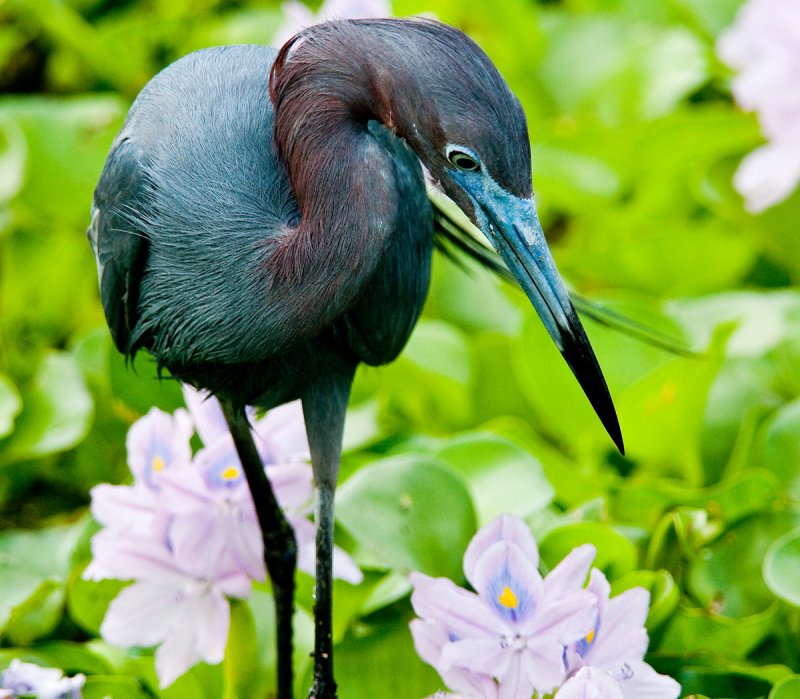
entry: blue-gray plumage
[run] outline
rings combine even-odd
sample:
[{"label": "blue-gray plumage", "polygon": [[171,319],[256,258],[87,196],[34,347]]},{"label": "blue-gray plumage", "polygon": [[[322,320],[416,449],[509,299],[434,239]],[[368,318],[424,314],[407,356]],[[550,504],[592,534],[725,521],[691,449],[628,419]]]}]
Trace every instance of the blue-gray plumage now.
[{"label": "blue-gray plumage", "polygon": [[467,254],[498,270],[496,259],[434,210],[426,193],[425,179],[455,202],[485,234],[528,295],[616,443],[623,446],[614,409],[597,362],[550,257],[532,201],[530,154],[524,111],[487,56],[461,32],[435,22],[420,20],[362,20],[328,23],[305,30],[278,51],[254,45],[208,49],[184,57],[154,78],[137,98],[115,142],[97,187],[89,235],[98,263],[103,306],[116,346],[127,355],[145,348],[176,377],[215,393],[221,400],[254,497],[265,542],[265,561],[275,589],[278,623],[278,692],[281,699],[291,696],[291,617],[295,558],[294,539],[260,467],[242,410],[247,403],[269,407],[302,398],[319,496],[314,697],[335,697],[330,619],[333,502],[345,408],[356,364],[383,364],[397,357],[411,332],[427,294],[435,229]]}]

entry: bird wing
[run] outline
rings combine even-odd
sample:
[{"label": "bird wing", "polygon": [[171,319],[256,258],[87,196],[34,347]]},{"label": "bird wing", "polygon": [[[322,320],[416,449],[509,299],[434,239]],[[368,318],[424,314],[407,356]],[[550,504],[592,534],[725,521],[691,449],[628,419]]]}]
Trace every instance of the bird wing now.
[{"label": "bird wing", "polygon": [[110,154],[94,194],[91,223],[86,233],[96,258],[102,304],[113,339],[119,351],[128,354],[133,354],[132,332],[136,322],[140,277],[148,255],[148,240],[145,234],[134,222],[131,212],[147,210],[147,202],[150,197],[150,189],[145,172],[143,150],[128,138],[121,138]]}]

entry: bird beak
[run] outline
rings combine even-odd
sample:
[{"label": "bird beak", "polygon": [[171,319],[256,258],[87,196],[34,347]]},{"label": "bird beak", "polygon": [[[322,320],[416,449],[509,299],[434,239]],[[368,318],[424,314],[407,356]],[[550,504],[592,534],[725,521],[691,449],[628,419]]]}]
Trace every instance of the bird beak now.
[{"label": "bird beak", "polygon": [[501,257],[532,303],[548,332],[575,376],[609,435],[621,453],[624,453],[624,445],[616,412],[605,380],[593,350],[557,270],[540,225],[533,200],[517,197],[504,190],[489,178],[470,179],[455,177],[458,183],[473,202],[475,222]]}]

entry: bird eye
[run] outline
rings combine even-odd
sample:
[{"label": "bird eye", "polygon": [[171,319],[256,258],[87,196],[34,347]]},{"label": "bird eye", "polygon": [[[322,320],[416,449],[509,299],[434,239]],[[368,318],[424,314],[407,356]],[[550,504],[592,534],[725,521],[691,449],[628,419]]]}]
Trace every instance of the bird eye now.
[{"label": "bird eye", "polygon": [[448,160],[457,168],[463,171],[472,172],[480,170],[480,165],[476,158],[470,154],[460,150],[453,149],[448,152]]}]

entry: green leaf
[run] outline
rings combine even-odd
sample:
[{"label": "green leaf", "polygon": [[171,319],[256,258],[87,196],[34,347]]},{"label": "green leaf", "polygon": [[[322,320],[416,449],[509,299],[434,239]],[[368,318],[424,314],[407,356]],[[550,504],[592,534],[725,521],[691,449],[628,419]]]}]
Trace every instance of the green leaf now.
[{"label": "green leaf", "polygon": [[63,593],[63,583],[68,573],[70,556],[77,542],[82,526],[80,524],[31,532],[11,531],[0,534],[0,579],[3,583],[0,587],[0,634],[15,627],[23,640],[28,640],[49,631],[56,620],[54,607],[60,607],[60,597]]},{"label": "green leaf", "polygon": [[607,525],[591,522],[580,522],[559,525],[548,532],[539,544],[541,557],[548,569],[552,569],[577,546],[588,543],[593,544],[598,551],[594,566],[601,569],[611,581],[630,572],[636,567],[637,553],[634,544],[624,536]]},{"label": "green leaf", "polygon": [[71,448],[82,440],[90,429],[93,413],[93,401],[85,386],[81,372],[74,359],[66,354],[53,352],[45,358],[32,385],[23,389],[23,408],[17,420],[15,429],[11,436],[0,442],[0,467],[19,461],[40,457]]},{"label": "green leaf", "polygon": [[25,601],[14,608],[7,622],[5,633],[11,643],[20,646],[29,645],[35,640],[51,633],[61,620],[63,610],[65,593],[63,583],[52,580],[45,580],[38,587]]},{"label": "green leaf", "polygon": [[83,699],[106,699],[110,697],[114,699],[149,699],[150,695],[145,691],[140,682],[130,677],[95,675],[87,678],[83,691]]},{"label": "green leaf", "polygon": [[[5,203],[17,194],[23,185],[27,155],[27,149],[24,135],[22,131],[14,121],[4,114],[0,118],[0,203]],[[0,216],[0,231],[3,227],[3,216]]]},{"label": "green leaf", "polygon": [[52,641],[36,645],[36,653],[47,661],[51,666],[60,668],[67,674],[73,675],[77,673],[107,675],[112,673],[111,663],[84,644],[66,641]]},{"label": "green leaf", "polygon": [[614,582],[611,587],[612,597],[634,587],[642,587],[650,592],[650,606],[646,623],[647,629],[651,631],[658,628],[667,622],[678,605],[680,600],[680,590],[671,574],[665,570],[652,571],[648,570],[638,570],[623,576]]},{"label": "green leaf", "polygon": [[677,611],[666,628],[659,649],[663,652],[688,653],[709,652],[723,652],[725,656],[735,659],[744,659],[771,633],[779,611],[779,605],[775,604],[759,614],[737,618],[725,617],[706,610],[682,606]]},{"label": "green leaf", "polygon": [[800,400],[795,400],[780,407],[762,428],[756,438],[757,444],[754,457],[755,462],[774,472],[787,494],[794,499],[800,498],[800,438]]},{"label": "green leaf", "polygon": [[12,382],[5,376],[0,373],[0,439],[11,433],[14,427],[14,420],[19,413],[22,407],[22,401],[18,391]]},{"label": "green leaf", "polygon": [[781,679],[773,688],[767,699],[797,699],[800,695],[800,675],[795,674]]},{"label": "green leaf", "polygon": [[479,525],[486,524],[502,513],[513,514],[523,518],[547,506],[553,500],[554,490],[545,477],[541,464],[530,454],[510,441],[489,433],[476,433],[459,436],[449,441],[433,455],[456,468],[466,476],[468,487],[477,511]]},{"label": "green leaf", "polygon": [[339,695],[340,699],[364,699],[370,697],[391,697],[395,699],[416,699],[430,695],[444,685],[433,670],[420,659],[414,649],[408,625],[409,618],[392,617],[375,624],[362,623],[341,643],[335,647],[337,675],[340,679]]},{"label": "green leaf", "polygon": [[461,579],[461,559],[476,528],[475,510],[468,490],[458,472],[437,460],[425,456],[406,455],[381,460],[361,469],[342,485],[337,498],[337,519],[367,552],[387,567],[405,572],[421,571],[430,575]]},{"label": "green leaf", "polygon": [[70,617],[76,624],[89,633],[99,635],[100,628],[110,603],[125,586],[125,582],[111,579],[96,581],[83,579],[83,575],[86,565],[84,564],[72,570],[67,583],[67,609]]},{"label": "green leaf", "polygon": [[444,322],[423,319],[418,324],[401,356],[392,364],[381,371],[381,397],[384,402],[385,413],[395,419],[401,419],[403,424],[425,426],[426,431],[434,431],[438,429],[451,429],[467,423],[471,410],[470,384],[472,377],[472,365],[466,336],[454,327]]},{"label": "green leaf", "polygon": [[775,595],[795,606],[800,606],[800,530],[795,530],[780,537],[770,546],[764,558],[763,567],[763,573],[766,584]]}]

